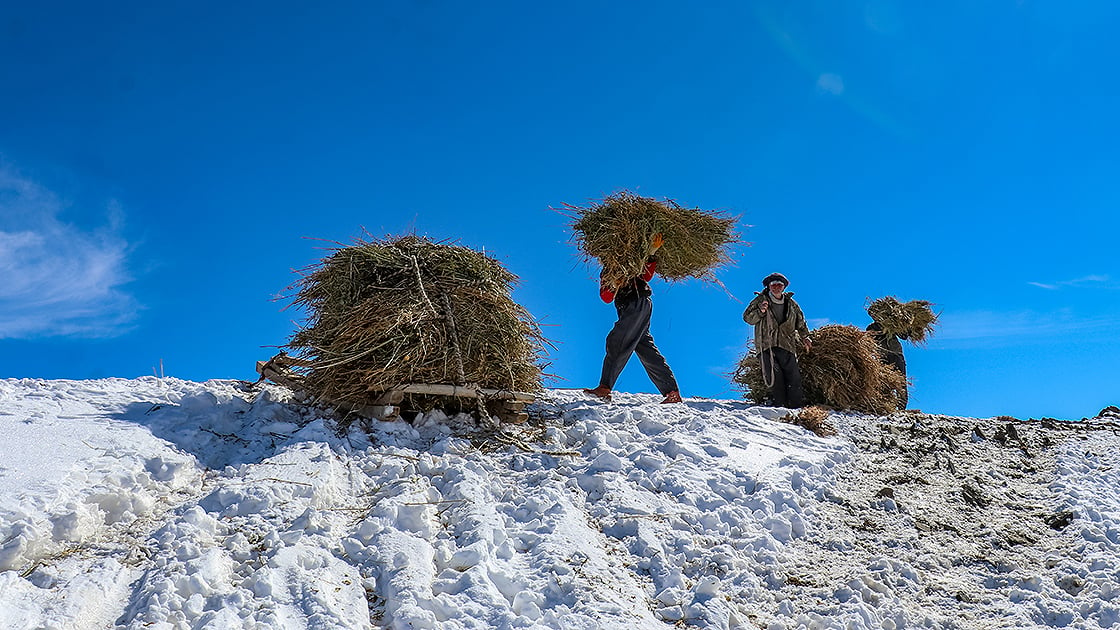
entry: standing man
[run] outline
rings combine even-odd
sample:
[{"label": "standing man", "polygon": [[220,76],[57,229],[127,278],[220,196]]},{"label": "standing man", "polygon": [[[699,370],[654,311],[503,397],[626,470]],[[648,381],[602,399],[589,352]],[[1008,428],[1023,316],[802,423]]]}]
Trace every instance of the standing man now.
[{"label": "standing man", "polygon": [[652,291],[649,285],[657,266],[656,252],[664,243],[662,234],[654,234],[651,250],[642,274],[619,287],[608,286],[601,278],[600,297],[606,303],[614,302],[618,318],[606,339],[606,350],[599,387],[583,390],[585,392],[610,402],[613,386],[632,354],[637,354],[650,379],[664,397],[662,404],[682,402],[675,376],[655,344],[649,330],[652,312]]},{"label": "standing man", "polygon": [[[865,328],[877,343],[880,351],[880,358],[884,364],[894,367],[905,379],[906,376],[906,364],[900,339],[907,336],[887,333],[880,322],[874,321]],[[904,389],[899,393],[899,400],[902,410],[908,406],[908,391]]]},{"label": "standing man", "polygon": [[804,400],[801,375],[797,361],[797,353],[800,347],[807,353],[811,348],[808,328],[801,308],[793,299],[793,293],[783,293],[790,281],[781,273],[772,273],[762,280],[764,290],[753,299],[744,312],[743,320],[755,328],[755,347],[760,358],[764,382],[770,388],[774,405],[779,407],[798,408],[803,406]]}]

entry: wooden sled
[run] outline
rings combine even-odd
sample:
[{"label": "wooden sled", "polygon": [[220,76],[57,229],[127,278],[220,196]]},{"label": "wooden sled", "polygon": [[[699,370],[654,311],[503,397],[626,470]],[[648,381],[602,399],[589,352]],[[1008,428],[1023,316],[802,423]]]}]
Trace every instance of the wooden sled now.
[{"label": "wooden sled", "polygon": [[[535,400],[535,395],[530,393],[484,388],[475,385],[429,384],[414,383],[385,387],[370,387],[372,404],[361,406],[322,399],[318,401],[343,411],[378,420],[396,420],[402,411],[401,405],[407,401],[408,395],[429,395],[465,398],[479,400],[484,403],[488,413],[498,417],[501,422],[520,423],[527,421],[528,416],[524,408]],[[257,361],[256,368],[262,380],[266,379],[297,392],[303,392],[302,376],[292,368],[310,366],[310,362],[282,352],[267,361]]]}]

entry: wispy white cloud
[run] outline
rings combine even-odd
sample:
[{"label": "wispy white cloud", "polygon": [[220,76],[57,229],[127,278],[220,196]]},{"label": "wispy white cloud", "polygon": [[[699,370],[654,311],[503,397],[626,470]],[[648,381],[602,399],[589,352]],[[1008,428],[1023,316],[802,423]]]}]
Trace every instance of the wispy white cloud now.
[{"label": "wispy white cloud", "polygon": [[844,84],[843,79],[840,75],[832,73],[823,73],[818,76],[817,85],[818,90],[838,96],[844,94]]},{"label": "wispy white cloud", "polygon": [[1030,285],[1049,290],[1059,290],[1065,288],[1118,288],[1117,284],[1110,282],[1110,276],[1094,274],[1074,279],[1051,282],[1037,282],[1033,281],[1029,282]]},{"label": "wispy white cloud", "polygon": [[65,205],[55,194],[0,163],[0,279],[0,338],[14,339],[54,336],[113,337],[127,330],[138,309],[137,301],[123,288],[131,280],[127,267],[128,244],[120,235],[121,211],[117,204],[111,202],[106,210],[108,224],[95,230],[84,230],[58,218]]}]

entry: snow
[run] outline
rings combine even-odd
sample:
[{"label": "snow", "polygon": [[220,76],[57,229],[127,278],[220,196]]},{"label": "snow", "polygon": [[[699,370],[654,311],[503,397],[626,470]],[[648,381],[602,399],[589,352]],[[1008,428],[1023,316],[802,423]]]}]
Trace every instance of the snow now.
[{"label": "snow", "polygon": [[686,626],[704,628],[1108,628],[1120,625],[1120,441],[1107,417],[1078,423],[955,418],[904,412],[888,417],[833,413],[838,435],[823,438],[782,420],[788,412],[734,401],[688,399],[681,405],[659,405],[657,395],[617,393],[609,404],[567,390],[549,390],[533,408],[535,420],[494,434],[464,415],[449,418],[437,410],[409,422],[354,423],[344,430],[326,412],[295,403],[283,388],[230,381],[193,382],[152,377],[84,381],[0,380],[0,628],[483,628],[642,629]]}]

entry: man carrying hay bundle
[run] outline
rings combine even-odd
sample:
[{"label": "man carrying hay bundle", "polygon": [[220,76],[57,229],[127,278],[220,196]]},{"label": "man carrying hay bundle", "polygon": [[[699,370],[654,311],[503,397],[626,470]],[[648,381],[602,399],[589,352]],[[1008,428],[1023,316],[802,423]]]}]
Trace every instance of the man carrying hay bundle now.
[{"label": "man carrying hay bundle", "polygon": [[764,290],[756,295],[744,312],[743,320],[755,328],[755,347],[761,362],[761,369],[765,384],[770,389],[775,407],[800,408],[804,403],[801,373],[797,361],[797,353],[800,347],[807,353],[811,348],[808,328],[801,308],[793,298],[793,293],[783,293],[790,281],[781,273],[772,273],[762,280]]},{"label": "man carrying hay bundle", "polygon": [[[900,339],[905,338],[903,334],[887,332],[879,321],[874,321],[867,326],[866,330],[877,343],[881,359],[884,365],[892,367],[904,377],[906,376],[906,363]],[[908,392],[904,389],[899,392],[901,408],[905,408],[908,403]]]},{"label": "man carrying hay bundle", "polygon": [[[903,303],[893,296],[888,296],[871,301],[866,310],[873,320],[866,329],[879,346],[880,357],[884,364],[895,368],[905,379],[907,371],[901,340],[906,340],[920,345],[932,334],[939,318],[931,309],[932,303],[924,300],[914,300]],[[908,404],[908,391],[904,388],[898,392],[902,409]]]},{"label": "man carrying hay bundle", "polygon": [[714,275],[714,269],[731,262],[729,246],[740,241],[734,229],[736,219],[721,212],[684,207],[669,199],[659,200],[620,191],[587,208],[564,204],[572,213],[572,228],[578,248],[586,261],[595,260],[600,266],[601,297],[607,302],[614,301],[619,318],[607,339],[607,352],[599,387],[585,392],[608,399],[615,381],[632,353],[637,352],[645,368],[667,403],[681,401],[676,381],[649,333],[649,322],[652,306],[648,282],[655,272],[671,282],[694,278],[719,284]]},{"label": "man carrying hay bundle", "polygon": [[614,302],[618,318],[606,340],[606,354],[603,363],[599,387],[592,389],[584,389],[585,393],[610,401],[613,387],[630,357],[636,353],[651,380],[664,397],[662,404],[682,402],[675,376],[665,359],[656,346],[649,330],[652,312],[651,290],[649,283],[657,269],[657,259],[654,255],[664,242],[662,234],[654,234],[653,243],[642,274],[617,287],[603,273],[600,285],[600,297],[606,303]]}]

